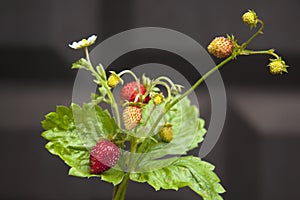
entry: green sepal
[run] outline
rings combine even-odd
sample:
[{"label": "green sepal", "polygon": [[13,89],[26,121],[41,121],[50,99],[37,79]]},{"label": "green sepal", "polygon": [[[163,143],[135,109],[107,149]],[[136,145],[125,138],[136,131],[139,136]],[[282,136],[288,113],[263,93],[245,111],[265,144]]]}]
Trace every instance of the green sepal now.
[{"label": "green sepal", "polygon": [[103,64],[98,64],[96,67],[96,69],[98,73],[102,79],[102,80],[106,81],[107,79],[106,73],[102,65]]},{"label": "green sepal", "polygon": [[88,70],[90,66],[90,64],[86,59],[82,58],[81,59],[74,63],[72,65],[71,69],[86,69]]}]

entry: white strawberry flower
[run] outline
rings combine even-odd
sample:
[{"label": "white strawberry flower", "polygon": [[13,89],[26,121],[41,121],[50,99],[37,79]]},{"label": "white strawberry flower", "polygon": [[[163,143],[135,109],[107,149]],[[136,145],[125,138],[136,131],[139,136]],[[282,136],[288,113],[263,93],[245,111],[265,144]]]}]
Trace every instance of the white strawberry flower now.
[{"label": "white strawberry flower", "polygon": [[97,36],[95,35],[90,36],[88,39],[82,39],[82,40],[78,42],[74,42],[71,44],[69,44],[69,48],[70,47],[74,49],[79,49],[90,46],[95,43],[95,42],[97,38]]}]

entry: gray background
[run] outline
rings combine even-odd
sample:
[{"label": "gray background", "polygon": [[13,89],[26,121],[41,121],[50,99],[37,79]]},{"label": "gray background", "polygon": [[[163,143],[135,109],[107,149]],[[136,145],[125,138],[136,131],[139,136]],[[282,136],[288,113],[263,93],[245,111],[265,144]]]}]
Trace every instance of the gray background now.
[{"label": "gray background", "polygon": [[[72,88],[76,72],[69,69],[72,62],[83,56],[83,51],[75,51],[67,47],[68,42],[96,33],[99,37],[98,43],[115,34],[128,29],[146,26],[159,26],[176,30],[184,33],[206,46],[213,37],[233,32],[241,42],[250,36],[249,28],[240,21],[241,14],[250,8],[255,10],[266,23],[265,34],[253,41],[250,48],[261,49],[275,47],[291,67],[288,75],[272,77],[267,70],[268,56],[240,57],[221,70],[228,97],[228,111],[224,129],[220,139],[213,151],[205,159],[216,165],[216,171],[220,176],[227,191],[223,198],[234,200],[261,200],[300,199],[298,190],[300,174],[299,150],[300,134],[300,125],[299,62],[300,40],[299,36],[300,2],[295,0],[281,1],[195,1],[169,0],[103,1],[89,0],[85,1],[73,0],[66,1],[10,0],[2,0],[0,7],[0,48],[1,62],[0,85],[1,91],[0,118],[1,150],[2,156],[0,168],[2,175],[0,182],[0,199],[90,199],[110,199],[112,186],[97,179],[81,179],[67,176],[68,167],[59,159],[49,154],[43,147],[47,142],[40,137],[42,130],[40,123],[46,113],[53,110],[56,104],[70,105],[72,95]],[[171,66],[182,72],[193,83],[199,76],[186,61],[168,52],[149,49],[127,54],[115,61],[110,67],[116,70],[125,66],[135,66],[146,63],[157,62]],[[178,192],[172,191],[155,192],[149,185],[130,183],[127,199],[201,199],[188,189],[183,189]],[[206,88],[202,87],[197,92],[203,117],[209,119],[210,108]],[[190,153],[197,155],[198,149]]]}]

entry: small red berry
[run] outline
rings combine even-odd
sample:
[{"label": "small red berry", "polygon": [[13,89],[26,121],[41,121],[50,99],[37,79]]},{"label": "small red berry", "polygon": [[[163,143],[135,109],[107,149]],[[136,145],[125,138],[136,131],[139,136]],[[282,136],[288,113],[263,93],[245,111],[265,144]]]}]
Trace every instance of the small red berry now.
[{"label": "small red berry", "polygon": [[[137,102],[139,101],[138,94],[139,96],[138,85],[136,81],[132,81],[134,82],[127,83],[121,90],[121,98],[125,100],[127,100],[131,102]],[[146,89],[144,85],[142,84],[140,84],[140,92],[143,96],[146,92]],[[149,97],[146,97],[143,101],[143,103],[148,103],[149,99],[150,101]]]},{"label": "small red berry", "polygon": [[100,174],[105,171],[106,171],[112,167],[116,164],[118,160],[120,155],[119,148],[113,143],[107,140],[100,140],[93,148],[90,153],[90,172],[93,174]]}]

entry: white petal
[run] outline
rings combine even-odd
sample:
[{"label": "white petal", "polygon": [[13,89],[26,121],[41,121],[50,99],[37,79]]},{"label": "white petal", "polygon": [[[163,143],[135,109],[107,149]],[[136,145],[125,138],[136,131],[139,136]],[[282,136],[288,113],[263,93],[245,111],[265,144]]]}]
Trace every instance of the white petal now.
[{"label": "white petal", "polygon": [[83,47],[84,45],[84,41],[82,40],[78,42],[78,46]]},{"label": "white petal", "polygon": [[94,43],[96,41],[97,37],[96,35],[93,35],[91,36],[87,39],[90,45]]},{"label": "white petal", "polygon": [[74,49],[78,49],[80,47],[78,43],[76,42],[71,43],[73,44],[69,44],[69,48],[70,47]]}]

